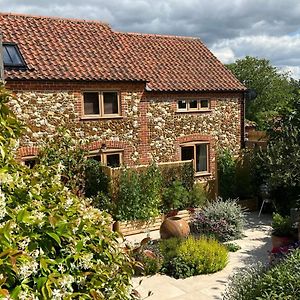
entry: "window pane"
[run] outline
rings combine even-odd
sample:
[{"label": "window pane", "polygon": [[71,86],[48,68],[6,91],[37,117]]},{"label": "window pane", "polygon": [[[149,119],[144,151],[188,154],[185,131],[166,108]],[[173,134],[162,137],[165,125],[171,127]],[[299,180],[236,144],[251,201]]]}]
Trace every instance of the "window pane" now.
[{"label": "window pane", "polygon": [[189,103],[190,108],[193,109],[197,109],[197,100],[191,100]]},{"label": "window pane", "polygon": [[3,61],[4,65],[12,65],[12,61],[9,55],[6,47],[3,47]]},{"label": "window pane", "polygon": [[13,65],[23,65],[22,60],[15,46],[4,46],[7,50],[10,57]]},{"label": "window pane", "polygon": [[37,164],[38,160],[37,158],[33,158],[31,159],[26,159],[24,162],[25,166],[26,166],[31,169]]},{"label": "window pane", "polygon": [[91,155],[93,156],[88,156],[89,161],[90,160],[94,160],[100,162],[101,162],[101,156],[99,155]]},{"label": "window pane", "polygon": [[181,159],[182,161],[186,160],[190,160],[194,159],[194,146],[188,146],[186,147],[182,147],[181,150]]},{"label": "window pane", "polygon": [[98,114],[100,113],[99,106],[99,98],[98,93],[94,92],[87,92],[89,93],[84,93],[84,114],[87,115],[93,115]]},{"label": "window pane", "polygon": [[201,172],[208,171],[207,164],[207,144],[198,144],[200,145],[196,145],[196,172]]},{"label": "window pane", "polygon": [[201,100],[200,104],[201,108],[208,108],[209,106],[209,102],[206,98],[205,100]]},{"label": "window pane", "polygon": [[112,167],[119,167],[120,165],[120,155],[119,153],[117,154],[106,154],[106,161],[107,166]]},{"label": "window pane", "polygon": [[116,92],[103,92],[104,111],[104,114],[117,114],[119,113],[118,108],[118,93]]},{"label": "window pane", "polygon": [[178,109],[186,109],[187,107],[187,102],[183,100],[179,100],[178,103]]}]

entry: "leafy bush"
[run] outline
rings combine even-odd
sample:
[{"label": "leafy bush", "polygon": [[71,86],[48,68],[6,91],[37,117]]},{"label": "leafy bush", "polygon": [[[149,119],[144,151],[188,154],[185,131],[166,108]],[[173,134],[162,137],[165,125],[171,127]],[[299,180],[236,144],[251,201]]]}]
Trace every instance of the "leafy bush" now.
[{"label": "leafy bush", "polygon": [[223,151],[218,153],[217,160],[218,169],[219,187],[219,193],[221,197],[225,199],[230,198],[235,198],[236,196],[236,162],[233,156],[230,151],[226,150]]},{"label": "leafy bush", "polygon": [[159,208],[161,201],[161,196],[160,192],[161,188],[161,179],[159,171],[155,165],[152,165],[138,173],[135,169],[123,169],[121,175],[119,184],[120,186],[116,201],[116,207],[115,218],[121,221],[130,220],[148,220],[160,214]]},{"label": "leafy bush", "polygon": [[278,236],[291,236],[293,232],[293,225],[290,217],[288,216],[284,217],[277,213],[274,213],[272,217],[272,234]]},{"label": "leafy bush", "polygon": [[243,199],[251,197],[254,195],[254,185],[255,177],[253,176],[253,172],[252,165],[253,155],[251,151],[243,151],[238,158],[235,158],[229,150],[225,150],[218,153],[218,164],[219,186],[219,194],[223,199],[234,198],[238,198]]},{"label": "leafy bush", "polygon": [[176,180],[168,187],[164,189],[163,194],[163,211],[167,212],[171,210],[178,209],[182,209],[187,207],[189,200],[189,193],[186,188],[182,185],[182,183]]},{"label": "leafy bush", "polygon": [[241,249],[241,248],[238,244],[232,243],[226,243],[224,244],[228,251],[231,252],[235,252]]},{"label": "leafy bush", "polygon": [[3,141],[3,132],[8,133],[2,145],[3,153],[0,160],[0,178],[1,182],[0,197],[0,254],[1,258],[0,271],[0,296],[9,299],[130,299],[130,295],[133,260],[121,249],[117,240],[117,235],[110,230],[110,220],[108,216],[92,206],[89,201],[78,197],[72,193],[62,184],[61,171],[65,170],[62,162],[52,166],[38,165],[32,170],[21,165],[13,159],[11,151],[5,151],[18,135],[17,121],[9,122],[14,118],[6,109],[7,95],[0,90],[0,116],[8,122],[0,122],[0,140]]},{"label": "leafy bush", "polygon": [[259,300],[268,299],[291,299],[289,300],[299,299],[300,289],[300,249],[290,254],[288,257],[273,267],[269,268],[259,265],[249,268],[243,270],[232,277],[224,295],[224,300],[251,300],[255,299]]},{"label": "leafy bush", "polygon": [[83,143],[71,136],[71,132],[63,128],[59,128],[56,134],[44,141],[44,144],[39,154],[39,163],[46,166],[56,166],[58,165],[61,169],[61,179],[65,186],[69,188],[73,193],[78,195],[82,195],[84,191],[85,181],[85,169],[86,157],[85,159],[86,152],[83,148]]},{"label": "leafy bush", "polygon": [[185,164],[175,165],[160,165],[159,168],[161,175],[162,179],[163,187],[168,187],[172,185],[174,181],[178,181],[181,182],[184,187],[189,191],[193,188],[194,182],[194,171],[193,164],[191,163],[183,163]]},{"label": "leafy bush", "polygon": [[241,207],[233,200],[222,201],[222,199],[218,199],[218,200],[211,202],[200,211],[196,213],[194,218],[191,223],[191,227],[194,232],[199,234],[203,234],[214,237],[220,241],[226,241],[242,237],[242,234],[245,222],[245,215]]},{"label": "leafy bush", "polygon": [[172,239],[170,240],[162,241],[162,251],[164,258],[164,266],[162,270],[167,274],[176,278],[184,278],[201,274],[213,273],[222,269],[225,267],[228,261],[228,253],[226,247],[215,240],[202,237],[199,239],[192,237],[188,237],[187,239],[181,240]]},{"label": "leafy bush", "polygon": [[189,194],[189,204],[188,202],[189,207],[203,207],[207,201],[207,195],[205,190],[202,184],[200,183],[195,183],[193,187]]},{"label": "leafy bush", "polygon": [[98,161],[91,159],[87,159],[85,162],[85,196],[87,197],[91,197],[96,196],[101,192],[107,195],[108,193],[109,180],[108,176],[104,173],[100,163]]}]

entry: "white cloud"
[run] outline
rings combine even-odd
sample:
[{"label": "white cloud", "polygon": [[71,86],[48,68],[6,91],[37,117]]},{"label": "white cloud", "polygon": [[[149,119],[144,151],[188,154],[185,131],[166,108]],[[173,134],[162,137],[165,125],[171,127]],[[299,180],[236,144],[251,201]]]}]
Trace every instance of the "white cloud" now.
[{"label": "white cloud", "polygon": [[264,35],[240,37],[231,39],[225,39],[218,41],[212,45],[211,49],[222,62],[226,63],[230,63],[247,55],[261,58],[265,58],[271,61],[272,64],[277,66],[282,69],[291,71],[291,75],[299,78],[300,54],[300,35],[298,34],[291,36],[287,35],[281,36],[270,36]]}]

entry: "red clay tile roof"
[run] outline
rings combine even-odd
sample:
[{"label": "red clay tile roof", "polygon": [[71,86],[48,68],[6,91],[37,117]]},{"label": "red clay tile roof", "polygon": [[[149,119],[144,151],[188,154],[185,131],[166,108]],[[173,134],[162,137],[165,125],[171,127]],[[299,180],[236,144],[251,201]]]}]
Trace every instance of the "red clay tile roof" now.
[{"label": "red clay tile roof", "polygon": [[155,91],[240,91],[246,88],[233,76],[199,39],[195,38],[114,32],[108,25],[100,22],[20,15],[0,13],[0,29],[3,35],[3,42],[13,42],[17,44],[28,66],[28,70],[5,70],[5,80],[58,80],[111,81],[147,81],[148,88]]}]

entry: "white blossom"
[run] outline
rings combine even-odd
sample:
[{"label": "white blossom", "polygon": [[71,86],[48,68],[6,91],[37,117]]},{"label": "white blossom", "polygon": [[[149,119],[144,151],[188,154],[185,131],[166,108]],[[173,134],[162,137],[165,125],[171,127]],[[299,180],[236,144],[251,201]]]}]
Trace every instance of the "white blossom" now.
[{"label": "white blossom", "polygon": [[55,300],[59,300],[63,299],[64,294],[61,289],[54,289],[52,292],[52,299]]},{"label": "white blossom", "polygon": [[7,212],[6,209],[6,200],[4,192],[3,194],[1,187],[0,189],[0,220],[1,220],[5,217]]},{"label": "white blossom", "polygon": [[80,259],[79,263],[79,267],[83,269],[88,269],[92,267],[93,265],[92,261],[93,257],[93,254],[92,253],[88,253],[83,255],[82,256]]},{"label": "white blossom", "polygon": [[30,239],[31,238],[27,237],[20,242],[18,242],[19,247],[21,250],[25,250],[25,249],[28,245],[30,241]]},{"label": "white blossom", "polygon": [[38,263],[35,261],[25,261],[27,262],[23,262],[19,268],[19,276],[22,280],[23,279],[30,277],[33,274],[37,273],[38,269]]}]

